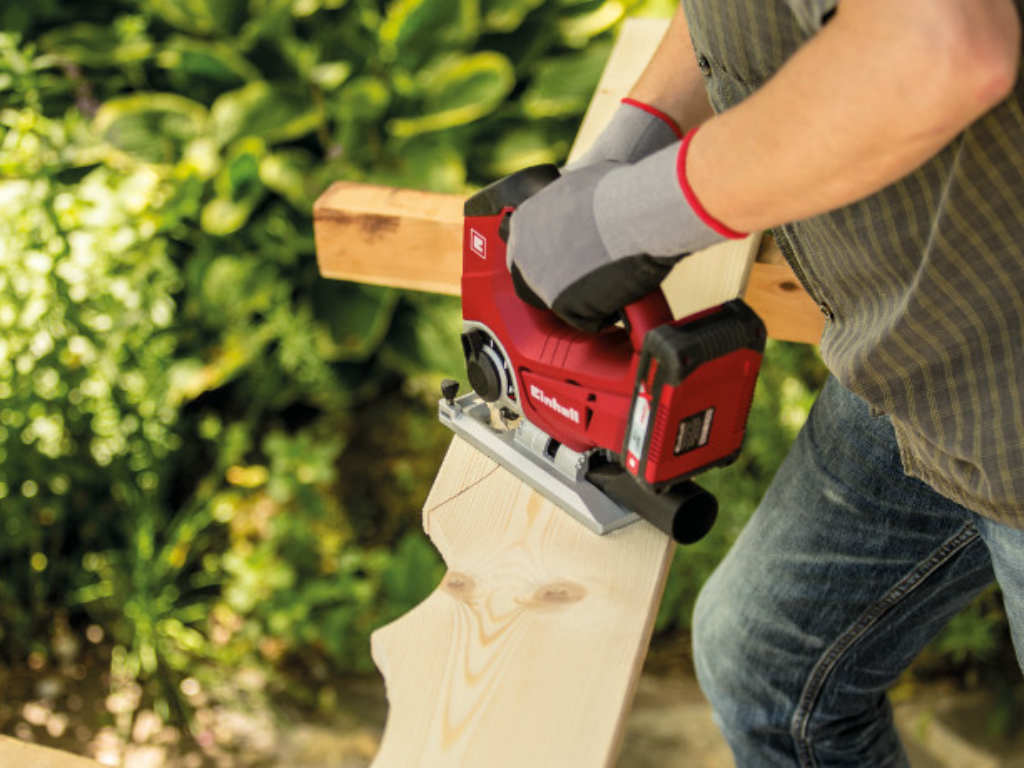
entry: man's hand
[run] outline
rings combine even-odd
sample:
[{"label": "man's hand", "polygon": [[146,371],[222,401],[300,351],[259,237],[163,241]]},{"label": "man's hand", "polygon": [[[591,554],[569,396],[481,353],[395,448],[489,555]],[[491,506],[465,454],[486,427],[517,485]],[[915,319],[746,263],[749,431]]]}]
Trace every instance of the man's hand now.
[{"label": "man's hand", "polygon": [[676,142],[633,165],[604,161],[567,173],[524,202],[511,216],[508,250],[509,266],[521,297],[532,303],[539,299],[567,322],[584,330],[596,331],[615,317],[618,310],[655,290],[678,258],[731,236],[741,236],[703,218],[697,200],[687,198],[680,172],[684,170],[687,142]]},{"label": "man's hand", "polygon": [[682,134],[675,120],[665,113],[653,106],[632,98],[624,98],[603,131],[583,155],[566,166],[568,171],[576,170],[603,161],[626,163],[636,162],[681,138]]},{"label": "man's hand", "polygon": [[[586,330],[596,330],[615,319],[620,308],[656,289],[678,257],[697,248],[684,234],[667,247],[651,250],[633,235],[642,222],[652,222],[655,230],[685,229],[687,205],[672,182],[680,136],[713,115],[681,5],[645,70],[604,131],[585,154],[568,165],[565,176],[523,204],[512,217],[508,252],[513,281],[520,298],[536,306],[551,307],[569,323]],[[668,213],[660,222],[656,211],[638,211],[635,199],[620,212],[616,197],[628,194],[614,179],[604,184],[599,206],[596,190],[606,176],[616,172],[631,177],[630,188],[644,171],[626,171],[630,163],[638,163],[661,150],[667,156],[660,162],[662,187],[668,191],[659,213]]]}]

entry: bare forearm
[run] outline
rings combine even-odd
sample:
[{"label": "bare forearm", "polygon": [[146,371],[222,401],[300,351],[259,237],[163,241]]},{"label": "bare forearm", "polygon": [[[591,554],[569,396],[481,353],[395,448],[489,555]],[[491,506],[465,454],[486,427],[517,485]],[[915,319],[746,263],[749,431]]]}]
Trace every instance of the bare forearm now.
[{"label": "bare forearm", "polygon": [[692,46],[685,16],[680,4],[659,46],[648,63],[642,75],[629,93],[631,98],[653,106],[672,117],[684,133],[712,116],[713,111],[708,100],[702,74],[699,69]]},{"label": "bare forearm", "polygon": [[[768,83],[741,104],[705,122],[690,146],[687,167],[689,182],[708,213],[736,229],[752,231],[811,216],[854,202],[903,177],[930,158],[966,126],[1005,97],[1014,86],[1020,54],[1020,22],[1012,0],[843,0],[833,20],[791,58]],[[930,11],[943,4],[954,13],[936,16]]]}]

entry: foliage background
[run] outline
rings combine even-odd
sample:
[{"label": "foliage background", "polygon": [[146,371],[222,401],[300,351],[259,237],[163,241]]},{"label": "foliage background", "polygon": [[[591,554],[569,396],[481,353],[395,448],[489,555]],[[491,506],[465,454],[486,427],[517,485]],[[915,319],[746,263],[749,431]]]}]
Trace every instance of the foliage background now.
[{"label": "foliage background", "polygon": [[[370,669],[367,634],[428,595],[443,571],[437,555],[419,530],[417,512],[447,441],[431,405],[440,378],[462,372],[458,304],[450,299],[318,279],[311,235],[311,203],[330,181],[343,178],[461,193],[531,163],[562,161],[609,51],[614,28],[626,12],[669,13],[670,3],[629,7],[620,0],[104,0],[86,5],[40,0],[0,8],[0,321],[0,570],[0,653],[9,666],[59,664],[59,637],[87,630],[111,646],[109,686],[132,684],[163,719],[189,723],[193,717],[192,682],[212,689],[233,670],[261,669],[268,692],[323,703],[313,679]],[[805,416],[824,371],[809,347],[772,344],[754,408],[748,449],[738,464],[706,478],[727,512],[710,537],[676,558],[657,626],[662,633],[685,629],[696,590],[742,526]],[[947,633],[931,654],[938,668],[977,668],[1006,656],[1005,621],[991,597]]]}]

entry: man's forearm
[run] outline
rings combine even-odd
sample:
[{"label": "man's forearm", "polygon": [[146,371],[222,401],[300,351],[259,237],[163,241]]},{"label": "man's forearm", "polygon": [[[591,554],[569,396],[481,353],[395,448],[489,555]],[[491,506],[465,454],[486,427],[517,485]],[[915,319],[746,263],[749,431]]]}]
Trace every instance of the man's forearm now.
[{"label": "man's forearm", "polygon": [[684,133],[701,123],[713,115],[702,76],[693,50],[686,19],[680,4],[659,46],[648,63],[644,71],[630,92],[629,97],[653,106],[670,116]]},{"label": "man's forearm", "polygon": [[1013,0],[841,0],[838,12],[823,30],[797,52],[768,83],[741,104],[703,123],[688,151],[687,178],[698,199],[712,216],[737,230],[752,231],[812,216],[856,201],[911,173],[1013,89],[1020,57],[1020,22]]}]

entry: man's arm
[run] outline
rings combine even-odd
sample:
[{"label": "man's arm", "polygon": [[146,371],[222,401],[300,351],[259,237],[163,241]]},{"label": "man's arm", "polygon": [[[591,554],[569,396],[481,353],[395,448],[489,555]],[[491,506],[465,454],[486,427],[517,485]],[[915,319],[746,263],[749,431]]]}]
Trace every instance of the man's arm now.
[{"label": "man's arm", "polygon": [[597,329],[619,308],[651,292],[678,258],[723,240],[822,213],[859,200],[906,175],[934,155],[964,128],[1008,95],[1017,80],[1020,52],[1020,20],[1012,0],[841,0],[836,15],[761,88],[734,108],[702,121],[709,113],[684,18],[679,14],[631,95],[676,119],[684,130],[699,124],[682,139],[631,163],[600,162],[562,176],[521,204],[511,220],[508,254],[514,279],[568,322],[582,329]]},{"label": "man's arm", "polygon": [[1013,0],[842,0],[832,20],[804,46],[764,86],[745,101],[706,122],[693,139],[687,162],[687,176],[694,192],[708,213],[736,230],[753,231],[812,216],[856,201],[898,180],[924,163],[972,122],[1005,98],[1014,88],[1020,63],[1021,25]]},{"label": "man's arm", "polygon": [[686,18],[681,4],[679,5],[659,46],[652,56],[641,76],[628,95],[632,99],[648,104],[660,110],[675,120],[680,130],[685,133],[714,115],[708,99],[703,78],[691,42]]}]

